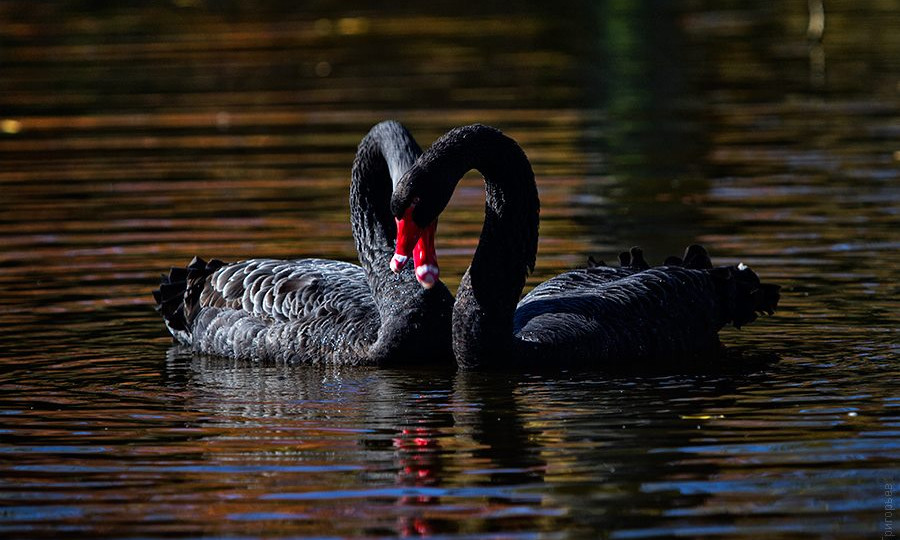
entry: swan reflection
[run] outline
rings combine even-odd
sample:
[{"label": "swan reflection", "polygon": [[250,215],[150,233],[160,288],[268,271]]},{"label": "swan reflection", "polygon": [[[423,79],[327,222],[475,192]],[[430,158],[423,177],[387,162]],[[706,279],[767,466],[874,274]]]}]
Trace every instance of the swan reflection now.
[{"label": "swan reflection", "polygon": [[[268,365],[190,355],[171,349],[169,369],[184,372],[186,403],[200,419],[206,463],[225,474],[238,464],[253,464],[262,468],[241,470],[225,484],[222,512],[257,512],[301,516],[292,527],[311,522],[336,534],[350,533],[339,516],[354,515],[353,523],[372,523],[376,529],[403,534],[430,534],[457,531],[463,519],[489,529],[492,523],[519,524],[529,530],[555,530],[564,523],[575,526],[641,525],[640,506],[657,507],[663,497],[670,508],[701,505],[706,494],[685,495],[672,491],[645,493],[642,486],[658,481],[673,459],[686,456],[659,449],[688,446],[696,442],[681,424],[696,419],[706,407],[726,407],[741,376],[618,377],[577,374],[536,375],[456,372],[442,369],[394,370],[325,366]],[[584,515],[586,491],[606,501]],[[713,475],[719,468],[712,462],[695,467],[695,475]]]}]

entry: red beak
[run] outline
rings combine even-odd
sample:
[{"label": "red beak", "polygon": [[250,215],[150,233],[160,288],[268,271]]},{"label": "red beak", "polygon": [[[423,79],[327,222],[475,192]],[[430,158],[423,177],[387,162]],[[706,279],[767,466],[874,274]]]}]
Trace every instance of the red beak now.
[{"label": "red beak", "polygon": [[412,206],[406,210],[402,218],[396,219],[397,225],[397,241],[395,253],[390,264],[393,272],[400,272],[405,265],[411,255],[413,256],[417,280],[427,289],[431,288],[438,280],[439,274],[439,267],[437,261],[434,239],[437,223],[436,219],[430,226],[421,229],[411,218]]}]

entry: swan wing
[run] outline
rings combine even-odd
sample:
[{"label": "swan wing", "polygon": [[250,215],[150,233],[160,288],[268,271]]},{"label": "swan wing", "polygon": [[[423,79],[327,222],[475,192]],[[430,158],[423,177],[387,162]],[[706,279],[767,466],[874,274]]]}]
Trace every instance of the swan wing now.
[{"label": "swan wing", "polygon": [[582,291],[589,291],[606,284],[637,273],[635,269],[603,266],[599,266],[570,271],[547,280],[538,285],[522,298],[516,309],[521,308],[530,303],[538,300],[578,293]]},{"label": "swan wing", "polygon": [[173,269],[157,293],[158,307],[174,337],[200,353],[236,358],[291,361],[307,363],[360,363],[365,358],[368,348],[377,338],[380,318],[362,268],[346,262],[317,259],[286,260],[253,259],[231,264],[196,260],[186,269]]},{"label": "swan wing", "polygon": [[223,307],[242,310],[257,317],[282,322],[312,317],[325,317],[329,314],[341,314],[366,317],[376,312],[374,301],[362,268],[347,262],[319,259],[282,260],[252,259],[225,266],[209,276],[199,298],[200,307]]},{"label": "swan wing", "polygon": [[551,279],[537,287],[519,303],[514,320],[514,332],[520,340],[539,346],[568,351],[574,358],[656,357],[708,351],[719,344],[717,332],[725,323],[720,305],[721,293],[709,271],[664,266],[641,271],[610,268],[601,273],[586,269],[571,271]]}]

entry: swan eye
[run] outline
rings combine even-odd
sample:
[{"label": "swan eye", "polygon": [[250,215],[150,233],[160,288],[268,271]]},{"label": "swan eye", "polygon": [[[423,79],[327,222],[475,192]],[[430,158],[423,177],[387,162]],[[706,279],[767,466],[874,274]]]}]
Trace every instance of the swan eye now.
[{"label": "swan eye", "polygon": [[417,196],[413,198],[411,204],[410,203],[410,208],[414,208],[420,201],[420,197],[418,196]]}]

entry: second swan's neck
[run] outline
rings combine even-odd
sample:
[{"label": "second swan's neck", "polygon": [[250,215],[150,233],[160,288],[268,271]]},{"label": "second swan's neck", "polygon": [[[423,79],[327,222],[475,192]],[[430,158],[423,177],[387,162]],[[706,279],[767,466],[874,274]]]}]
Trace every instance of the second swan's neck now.
[{"label": "second swan's neck", "polygon": [[391,278],[388,264],[392,255],[396,226],[389,208],[393,186],[422,152],[418,145],[406,129],[399,122],[387,121],[374,126],[360,143],[352,167],[350,197],[351,226],[360,262],[369,277],[370,286],[375,287],[372,278],[387,279]]},{"label": "second swan's neck", "polygon": [[476,125],[455,129],[435,144],[426,155],[442,156],[451,161],[433,165],[452,172],[452,177],[459,178],[469,169],[477,169],[484,177],[486,194],[484,223],[472,263],[463,278],[457,293],[453,316],[453,347],[459,366],[471,368],[498,364],[509,360],[514,345],[513,316],[528,274],[533,269],[537,248],[539,213],[539,200],[533,172],[529,161],[517,143],[497,130],[484,126]]},{"label": "second swan's neck", "polygon": [[398,122],[384,122],[375,126],[360,143],[352,170],[350,202],[351,223],[359,257],[380,318],[378,337],[367,352],[370,359],[380,364],[387,362],[405,362],[418,358],[422,351],[430,351],[432,361],[449,357],[450,347],[449,318],[453,298],[442,282],[425,291],[417,282],[413,268],[407,268],[399,275],[392,273],[389,266],[396,234],[396,225],[389,208],[394,185],[420,154],[421,150],[407,130]]}]

